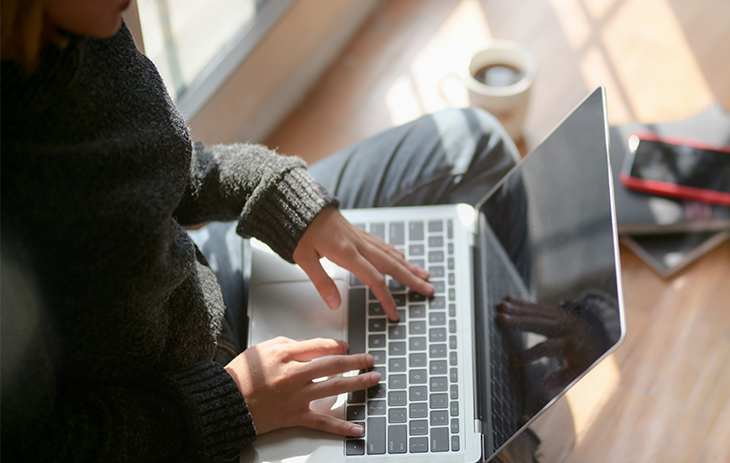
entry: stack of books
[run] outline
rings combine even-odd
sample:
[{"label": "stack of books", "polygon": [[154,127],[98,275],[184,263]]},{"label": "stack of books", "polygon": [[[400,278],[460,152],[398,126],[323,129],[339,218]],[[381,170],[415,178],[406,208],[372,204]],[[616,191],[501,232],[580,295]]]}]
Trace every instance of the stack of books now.
[{"label": "stack of books", "polygon": [[730,208],[703,202],[682,200],[631,191],[622,184],[619,178],[628,149],[628,139],[632,133],[643,131],[655,132],[659,137],[680,137],[698,140],[709,146],[726,147],[730,144],[730,116],[719,103],[715,103],[687,120],[654,124],[631,123],[610,128],[610,147],[615,193],[618,230],[621,241],[661,275],[669,278],[726,240],[730,239]]}]

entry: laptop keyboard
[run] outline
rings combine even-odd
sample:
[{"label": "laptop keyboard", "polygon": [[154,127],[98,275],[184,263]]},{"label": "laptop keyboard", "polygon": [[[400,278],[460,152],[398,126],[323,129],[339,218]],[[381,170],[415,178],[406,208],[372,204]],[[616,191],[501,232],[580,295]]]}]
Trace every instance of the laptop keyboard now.
[{"label": "laptop keyboard", "polygon": [[434,296],[428,298],[412,291],[389,277],[388,283],[398,308],[400,320],[397,324],[390,321],[372,292],[352,274],[349,293],[349,335],[350,353],[369,352],[375,360],[373,369],[381,373],[381,383],[367,390],[348,394],[346,413],[347,419],[365,427],[365,436],[347,438],[345,445],[345,454],[351,456],[370,454],[397,454],[459,451],[462,442],[460,432],[462,426],[459,407],[457,339],[454,262],[453,224],[451,220],[422,221],[358,224],[363,228],[400,249],[404,250],[409,261],[430,271],[430,282],[436,287]]}]

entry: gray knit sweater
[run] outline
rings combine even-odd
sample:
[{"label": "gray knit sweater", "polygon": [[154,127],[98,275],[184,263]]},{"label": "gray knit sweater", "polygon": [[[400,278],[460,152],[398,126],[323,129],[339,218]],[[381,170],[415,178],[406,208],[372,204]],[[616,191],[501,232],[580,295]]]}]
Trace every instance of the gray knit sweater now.
[{"label": "gray knit sweater", "polygon": [[290,262],[295,245],[315,216],[326,206],[337,202],[308,175],[301,159],[281,156],[261,146],[246,144],[208,147],[192,142],[187,126],[173,105],[153,64],[137,50],[125,25],[116,36],[106,40],[78,39],[66,50],[44,49],[37,70],[28,77],[12,62],[2,63],[1,113],[3,285],[2,298],[2,455],[4,460],[44,461],[79,460],[106,461],[205,461],[233,454],[254,439],[255,431],[245,403],[234,382],[221,366],[212,362],[224,307],[216,279],[181,226],[217,220],[239,220],[238,233],[261,239]]}]

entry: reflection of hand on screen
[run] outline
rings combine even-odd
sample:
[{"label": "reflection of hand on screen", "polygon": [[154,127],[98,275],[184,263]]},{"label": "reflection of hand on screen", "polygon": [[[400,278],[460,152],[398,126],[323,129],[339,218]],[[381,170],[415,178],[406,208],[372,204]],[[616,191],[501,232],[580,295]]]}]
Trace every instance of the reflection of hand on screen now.
[{"label": "reflection of hand on screen", "polygon": [[558,387],[565,386],[587,369],[601,354],[606,346],[594,344],[593,327],[575,311],[540,303],[531,302],[509,296],[498,305],[497,322],[505,328],[544,335],[546,340],[520,353],[512,360],[516,366],[523,366],[545,357],[558,358],[561,362],[561,366],[547,374],[543,382],[543,393]]}]

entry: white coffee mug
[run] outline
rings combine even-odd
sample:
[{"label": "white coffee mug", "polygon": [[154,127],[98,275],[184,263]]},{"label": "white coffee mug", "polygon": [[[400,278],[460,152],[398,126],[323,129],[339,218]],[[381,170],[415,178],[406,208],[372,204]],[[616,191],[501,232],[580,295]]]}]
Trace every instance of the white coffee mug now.
[{"label": "white coffee mug", "polygon": [[[460,76],[461,80],[468,89],[470,105],[484,108],[498,118],[512,139],[516,141],[522,138],[523,127],[528,108],[530,91],[537,69],[537,64],[534,56],[528,49],[521,45],[510,41],[493,41],[485,48],[474,54]],[[490,85],[480,82],[475,76],[476,72],[488,66],[501,64],[514,68],[519,71],[520,79],[507,85]]]}]

